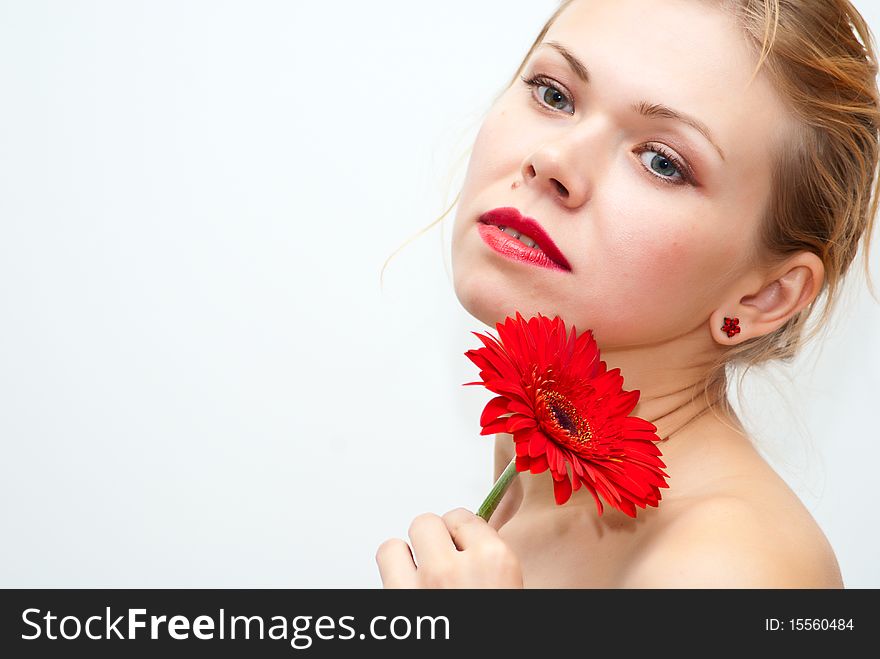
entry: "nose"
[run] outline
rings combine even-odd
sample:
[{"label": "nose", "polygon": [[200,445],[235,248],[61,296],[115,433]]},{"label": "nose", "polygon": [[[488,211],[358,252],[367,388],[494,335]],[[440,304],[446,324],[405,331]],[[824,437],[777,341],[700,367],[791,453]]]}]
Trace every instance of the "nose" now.
[{"label": "nose", "polygon": [[546,174],[551,168],[542,166],[540,179],[533,161],[525,167],[523,179],[532,181],[535,185],[544,187],[546,189],[552,189],[553,193],[562,200],[567,202],[571,196],[569,188],[556,177]]},{"label": "nose", "polygon": [[526,184],[554,197],[558,203],[569,208],[576,208],[584,204],[589,199],[597,174],[602,172],[605,166],[605,160],[602,155],[607,147],[607,142],[602,136],[601,119],[582,123],[567,130],[555,139],[544,142],[522,162],[521,173]]}]

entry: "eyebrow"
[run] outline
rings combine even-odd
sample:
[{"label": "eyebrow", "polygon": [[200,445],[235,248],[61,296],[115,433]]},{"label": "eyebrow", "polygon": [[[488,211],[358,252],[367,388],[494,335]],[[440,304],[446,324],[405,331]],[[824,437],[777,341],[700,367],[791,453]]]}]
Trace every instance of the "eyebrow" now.
[{"label": "eyebrow", "polygon": [[[714,140],[706,124],[694,117],[673,109],[666,105],[643,100],[632,104],[631,108],[637,113],[648,118],[665,118],[677,120],[690,126],[700,132],[718,152],[722,160],[726,160],[723,151]],[[585,84],[589,84],[590,78],[587,67],[575,55],[559,42],[553,41],[546,41],[541,45],[549,45],[563,56],[576,76]]]}]

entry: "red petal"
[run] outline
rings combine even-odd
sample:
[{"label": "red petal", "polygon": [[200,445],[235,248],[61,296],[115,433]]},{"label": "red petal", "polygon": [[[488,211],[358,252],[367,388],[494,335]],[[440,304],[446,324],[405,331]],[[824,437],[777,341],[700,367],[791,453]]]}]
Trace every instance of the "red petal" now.
[{"label": "red petal", "polygon": [[497,339],[489,334],[484,334],[475,332],[471,332],[489,349],[501,349],[502,345]]},{"label": "red petal", "polygon": [[480,350],[470,350],[464,353],[480,370],[486,370],[491,368],[491,365],[489,361]]},{"label": "red petal", "polygon": [[535,415],[534,410],[529,406],[518,401],[514,400],[510,400],[507,407],[508,411],[525,415],[534,417]]},{"label": "red petal", "polygon": [[603,516],[602,515],[604,511],[604,507],[595,489],[591,483],[587,480],[580,479],[582,480],[578,481],[588,490],[594,499],[596,503],[599,516]]},{"label": "red petal", "polygon": [[537,427],[537,423],[531,416],[517,415],[513,415],[510,419],[508,426],[508,432],[514,433],[513,432]]},{"label": "red petal", "polygon": [[533,360],[537,360],[537,351],[536,338],[533,333],[532,327],[537,327],[537,319],[532,317],[531,321],[535,321],[530,325],[530,321],[527,321],[518,315],[520,323],[521,340],[528,350],[528,354]]},{"label": "red petal", "polygon": [[536,351],[536,358],[539,365],[547,364],[547,338],[546,327],[541,316],[531,318],[528,322],[530,332],[534,339]]},{"label": "red petal", "polygon": [[497,419],[500,415],[505,413],[509,410],[507,408],[509,401],[508,397],[498,396],[489,401],[486,405],[480,417],[480,425],[483,426],[487,425],[491,421]]},{"label": "red petal", "polygon": [[511,399],[515,399],[525,403],[526,401],[526,395],[519,383],[515,384],[505,380],[492,380],[483,384],[488,390],[500,395],[506,396]]},{"label": "red petal", "polygon": [[485,425],[479,435],[485,435],[509,432],[507,430],[509,419],[505,417],[497,419]]},{"label": "red petal", "polygon": [[529,453],[530,457],[536,457],[539,455],[546,453],[547,437],[543,432],[535,432],[532,436],[529,445]]},{"label": "red petal", "polygon": [[629,392],[622,392],[611,401],[609,407],[609,414],[619,416],[626,416],[634,409],[639,399],[640,394],[639,390],[634,390]]},{"label": "red petal", "polygon": [[657,431],[656,426],[652,423],[639,417],[631,417],[629,416],[624,418],[621,422],[622,427],[627,430],[645,430],[652,433]]},{"label": "red petal", "polygon": [[567,474],[566,474],[563,480],[553,480],[555,500],[558,505],[561,505],[567,502],[571,496],[572,492],[572,488],[570,480]]},{"label": "red petal", "polygon": [[632,502],[626,499],[620,501],[618,508],[620,510],[632,518],[636,518],[636,512],[635,507]]},{"label": "red petal", "polygon": [[529,361],[523,338],[515,326],[512,320],[508,317],[504,325],[498,323],[497,328],[502,343],[506,350],[513,359],[518,362],[527,362]]},{"label": "red petal", "polygon": [[530,472],[534,474],[542,473],[547,470],[549,466],[547,459],[546,454],[541,454],[535,457],[530,457]]},{"label": "red petal", "polygon": [[[477,366],[487,370],[497,372],[497,375],[506,379],[519,380],[519,373],[511,359],[511,358],[503,348],[488,347],[477,350],[479,357],[476,359],[471,358]],[[489,367],[485,369],[483,364],[478,364],[477,362],[481,357]]]}]

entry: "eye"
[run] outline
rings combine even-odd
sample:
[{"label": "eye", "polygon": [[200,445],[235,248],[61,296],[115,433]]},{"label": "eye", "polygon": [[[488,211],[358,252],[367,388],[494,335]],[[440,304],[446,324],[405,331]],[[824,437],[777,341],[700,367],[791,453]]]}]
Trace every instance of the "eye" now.
[{"label": "eye", "polygon": [[[643,145],[639,158],[649,171],[654,172],[656,177],[672,185],[680,185],[694,182],[687,166],[675,156],[661,145],[652,143]],[[642,156],[646,154],[655,154],[646,158]]]},{"label": "eye", "polygon": [[[685,184],[696,185],[695,180],[688,165],[660,144],[650,143],[641,146],[640,160],[655,177],[671,185],[681,185]],[[530,77],[524,76],[520,77],[530,90],[530,96],[539,108],[562,111],[556,104],[571,105],[571,111],[565,114],[574,114],[574,108],[569,96],[562,86],[554,80],[541,74],[536,74]],[[646,153],[656,154],[646,160],[641,155]]]},{"label": "eye", "polygon": [[573,114],[573,105],[569,100],[569,96],[560,87],[555,81],[542,75],[535,75],[529,78],[524,76],[520,79],[532,90],[531,97],[542,107],[547,106],[555,110],[561,110],[555,104],[567,101],[572,108],[571,112],[566,113]]}]

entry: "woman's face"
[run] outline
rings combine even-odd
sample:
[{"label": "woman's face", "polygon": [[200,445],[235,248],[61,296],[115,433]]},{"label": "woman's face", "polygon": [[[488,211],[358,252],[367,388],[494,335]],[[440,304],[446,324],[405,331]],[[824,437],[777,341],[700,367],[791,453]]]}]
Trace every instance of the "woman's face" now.
[{"label": "woman's face", "polygon": [[[490,326],[512,313],[558,315],[581,330],[591,328],[605,348],[662,342],[698,328],[752,268],[749,257],[759,219],[769,198],[772,153],[789,127],[781,101],[761,73],[747,88],[756,61],[729,15],[692,0],[671,0],[663,4],[640,0],[577,0],[559,16],[520,74],[526,78],[539,77],[533,88],[518,79],[492,107],[476,138],[457,212],[452,244],[455,293],[468,312]],[[543,267],[512,258],[492,246],[514,238],[477,221],[486,211],[509,206],[538,222],[568,262],[571,270]],[[580,79],[553,41],[585,65],[589,83]],[[661,110],[660,104],[701,122],[710,136]]]}]

